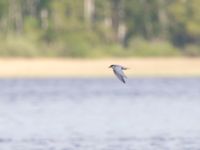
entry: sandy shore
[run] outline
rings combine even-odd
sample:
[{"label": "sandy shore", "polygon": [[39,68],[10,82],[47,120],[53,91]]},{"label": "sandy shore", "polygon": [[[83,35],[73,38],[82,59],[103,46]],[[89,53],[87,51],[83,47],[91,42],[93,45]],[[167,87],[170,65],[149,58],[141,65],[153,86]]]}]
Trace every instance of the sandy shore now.
[{"label": "sandy shore", "polygon": [[63,59],[53,58],[49,59],[43,58],[30,59],[18,58],[0,58],[0,77],[102,77],[113,76],[112,71],[107,67],[111,64],[120,64],[126,66],[131,69],[126,71],[127,76],[187,76],[200,76],[200,58],[135,58],[113,59]]}]

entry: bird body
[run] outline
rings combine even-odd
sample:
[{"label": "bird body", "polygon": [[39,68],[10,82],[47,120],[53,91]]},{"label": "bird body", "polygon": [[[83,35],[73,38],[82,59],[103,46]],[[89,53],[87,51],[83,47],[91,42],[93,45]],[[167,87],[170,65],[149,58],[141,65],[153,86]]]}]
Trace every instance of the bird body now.
[{"label": "bird body", "polygon": [[127,78],[123,71],[124,70],[128,69],[127,68],[120,65],[110,65],[109,68],[112,68],[114,73],[117,77],[118,79],[124,83],[126,83],[125,78]]}]

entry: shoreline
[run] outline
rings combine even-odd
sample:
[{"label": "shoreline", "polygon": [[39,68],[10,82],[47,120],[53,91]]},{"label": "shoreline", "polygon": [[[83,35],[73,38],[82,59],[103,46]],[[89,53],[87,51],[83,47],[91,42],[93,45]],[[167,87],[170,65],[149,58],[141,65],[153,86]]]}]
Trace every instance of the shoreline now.
[{"label": "shoreline", "polygon": [[0,78],[23,78],[21,77],[30,78],[35,78],[68,77],[75,78],[82,77],[80,78],[95,77],[113,77],[113,71],[107,67],[111,64],[120,64],[125,66],[131,69],[125,71],[128,77],[191,77],[200,77],[200,58],[184,58],[180,57],[166,58],[161,58],[115,58],[93,59],[83,59],[61,58],[0,58]]}]

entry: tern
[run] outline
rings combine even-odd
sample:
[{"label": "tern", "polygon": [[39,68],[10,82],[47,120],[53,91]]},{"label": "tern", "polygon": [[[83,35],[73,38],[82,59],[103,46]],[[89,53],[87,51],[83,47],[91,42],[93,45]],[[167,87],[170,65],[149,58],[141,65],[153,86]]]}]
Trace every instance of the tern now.
[{"label": "tern", "polygon": [[118,79],[124,83],[126,83],[125,78],[127,78],[123,71],[124,70],[125,70],[129,69],[120,65],[113,65],[115,64],[111,65],[110,64],[109,68],[112,68],[115,75],[116,75]]}]

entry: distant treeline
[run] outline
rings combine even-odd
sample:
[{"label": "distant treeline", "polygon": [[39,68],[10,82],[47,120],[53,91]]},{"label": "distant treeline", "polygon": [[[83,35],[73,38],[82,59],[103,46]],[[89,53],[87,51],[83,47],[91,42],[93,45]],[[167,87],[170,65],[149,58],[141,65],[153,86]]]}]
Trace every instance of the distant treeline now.
[{"label": "distant treeline", "polygon": [[44,56],[75,57],[95,57],[114,56],[118,57],[127,56],[174,56],[178,55],[193,56],[200,56],[200,0],[0,0],[0,56],[24,56],[31,57]]}]

